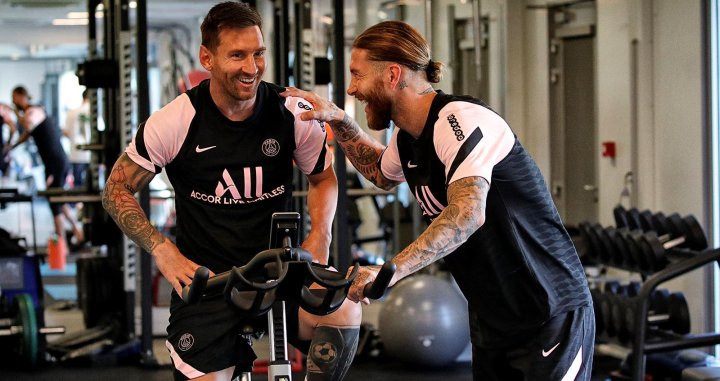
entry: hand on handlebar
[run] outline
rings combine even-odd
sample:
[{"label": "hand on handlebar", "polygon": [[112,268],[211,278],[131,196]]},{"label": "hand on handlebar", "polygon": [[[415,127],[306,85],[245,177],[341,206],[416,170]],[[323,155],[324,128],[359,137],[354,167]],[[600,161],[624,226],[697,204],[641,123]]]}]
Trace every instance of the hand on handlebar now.
[{"label": "hand on handlebar", "polygon": [[[364,304],[369,304],[369,300],[365,294],[367,285],[376,281],[379,271],[380,273],[381,266],[359,266],[358,274],[348,291],[347,298],[356,303],[360,302]],[[392,286],[397,281],[393,275],[395,270],[394,271],[394,266],[392,272],[388,274],[391,278],[388,287]],[[349,270],[348,274],[353,270],[352,266]],[[382,292],[379,296],[375,296],[375,298],[382,296]]]},{"label": "hand on handlebar", "polygon": [[155,248],[152,253],[154,257],[159,270],[162,274],[171,284],[174,290],[180,295],[182,295],[182,287],[191,283],[195,271],[199,266],[182,255],[176,246],[169,240],[167,239]]}]

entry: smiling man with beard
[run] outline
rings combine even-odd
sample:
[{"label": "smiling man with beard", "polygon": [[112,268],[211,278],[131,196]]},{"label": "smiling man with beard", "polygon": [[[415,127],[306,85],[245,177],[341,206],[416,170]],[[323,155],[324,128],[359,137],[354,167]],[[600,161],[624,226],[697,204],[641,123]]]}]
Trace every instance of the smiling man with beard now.
[{"label": "smiling man with beard", "polygon": [[[190,283],[199,264],[217,274],[243,265],[258,252],[267,248],[272,213],[290,211],[293,183],[293,162],[309,179],[308,206],[312,227],[302,246],[312,254],[315,262],[327,265],[332,222],[337,200],[337,182],[331,164],[324,125],[312,120],[302,121],[297,116],[308,108],[308,101],[298,97],[279,96],[283,88],[262,81],[265,65],[265,48],[259,14],[246,3],[226,2],[216,5],[209,12],[201,25],[202,39],[198,59],[211,76],[153,114],[140,126],[134,139],[113,167],[103,194],[103,205],[124,233],[155,258],[158,269],[173,287],[166,347],[171,355],[177,379],[230,380],[236,368],[251,365],[256,355],[239,333],[248,323],[265,330],[266,318],[248,321],[229,308],[221,293],[209,295],[199,305],[186,305],[180,299],[181,287]],[[318,357],[312,349],[307,359],[308,380],[341,380],[350,365],[357,345],[361,312],[360,306],[347,301],[334,313],[321,317],[309,314],[292,303],[287,304],[287,325],[289,342],[307,353],[309,348],[334,348],[335,357]],[[134,197],[164,167],[175,191],[177,237],[175,243],[165,237],[150,224]]]},{"label": "smiling man with beard", "polygon": [[[371,27],[357,37],[352,45],[350,69],[352,78],[347,93],[364,102],[369,128],[378,131],[396,125],[387,147],[372,139],[357,123],[334,104],[311,93],[291,88],[281,95],[303,97],[312,103],[314,110],[300,114],[301,119],[327,121],[353,165],[379,188],[389,189],[406,180],[429,225],[421,235],[392,259],[398,268],[393,283],[442,258],[468,301],[473,357],[473,372],[475,380],[590,380],[595,327],[592,303],[584,273],[575,249],[560,219],[539,169],[505,121],[481,101],[469,97],[446,94],[430,86],[440,80],[442,64],[432,61],[426,40],[408,24],[398,21],[386,21]],[[362,267],[347,297],[356,302],[364,300],[363,287],[375,278],[378,267]]]}]

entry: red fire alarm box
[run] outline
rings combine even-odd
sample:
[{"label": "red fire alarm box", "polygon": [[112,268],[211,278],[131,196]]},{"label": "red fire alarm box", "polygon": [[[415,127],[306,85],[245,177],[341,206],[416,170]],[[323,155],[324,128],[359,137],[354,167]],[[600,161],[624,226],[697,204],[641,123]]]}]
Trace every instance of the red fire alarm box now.
[{"label": "red fire alarm box", "polygon": [[614,159],[616,156],[616,143],[613,141],[605,141],[607,142],[602,142],[602,151],[601,153],[602,157],[606,157]]}]

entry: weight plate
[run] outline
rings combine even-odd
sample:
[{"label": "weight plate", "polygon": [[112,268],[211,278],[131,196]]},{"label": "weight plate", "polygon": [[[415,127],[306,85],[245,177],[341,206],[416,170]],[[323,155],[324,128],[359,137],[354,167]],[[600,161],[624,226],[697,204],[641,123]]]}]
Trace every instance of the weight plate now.
[{"label": "weight plate", "polygon": [[661,212],[657,212],[653,217],[653,224],[659,236],[669,234],[670,230],[668,226],[668,220],[666,216]]},{"label": "weight plate", "polygon": [[635,208],[630,208],[627,213],[628,227],[632,230],[640,229],[641,231],[643,228],[639,210]]},{"label": "weight plate", "polygon": [[653,216],[652,212],[648,210],[645,210],[641,212],[640,211],[639,216],[640,221],[643,231],[647,232],[650,231],[655,231],[655,228],[653,220]]},{"label": "weight plate", "polygon": [[684,225],[682,218],[679,214],[673,213],[667,217],[668,222],[669,234],[671,239],[677,238],[684,235],[683,225]]},{"label": "weight plate", "polygon": [[671,321],[670,324],[671,328],[675,333],[686,334],[690,332],[690,322],[689,309],[684,295],[680,292],[675,292],[670,295],[669,304],[669,312]]},{"label": "weight plate", "polygon": [[689,215],[685,217],[684,216],[683,220],[686,239],[686,246],[693,250],[699,251],[707,249],[708,246],[706,237],[704,232],[700,224],[697,220],[693,215]]},{"label": "weight plate", "polygon": [[14,299],[17,306],[17,318],[16,325],[22,326],[23,330],[22,334],[19,336],[17,352],[26,367],[33,367],[37,364],[38,356],[38,331],[36,315],[34,305],[32,298],[29,294],[24,293],[22,294],[17,294]]},{"label": "weight plate", "polygon": [[627,227],[628,227],[627,211],[625,209],[622,205],[618,205],[613,209],[613,213],[616,224],[616,227],[620,228]]}]

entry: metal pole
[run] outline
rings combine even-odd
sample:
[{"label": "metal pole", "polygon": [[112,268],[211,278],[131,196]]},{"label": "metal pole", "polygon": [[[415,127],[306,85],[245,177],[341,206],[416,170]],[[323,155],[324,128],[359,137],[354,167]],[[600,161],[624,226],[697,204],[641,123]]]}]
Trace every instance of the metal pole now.
[{"label": "metal pole", "polygon": [[[338,182],[338,205],[335,218],[336,268],[343,274],[348,268],[352,260],[350,249],[347,206],[349,201],[347,193],[347,182],[346,157],[339,144],[335,144],[335,169]],[[344,9],[342,0],[334,0],[333,47],[333,71],[334,75],[333,84],[334,102],[339,108],[344,108],[345,98],[345,86],[344,75],[345,71],[344,56]]]},{"label": "metal pole", "polygon": [[[149,253],[141,249],[140,258],[140,284],[141,328],[141,364],[148,366],[157,366],[157,361],[153,353],[152,310],[151,298],[152,292],[152,259]],[[147,53],[147,6],[145,1],[138,1],[136,11],[136,38],[135,42],[137,50],[136,76],[137,84],[137,117],[139,121],[145,121],[150,115]],[[139,194],[140,205],[148,218],[150,218],[150,202],[149,187],[145,187]]]}]

